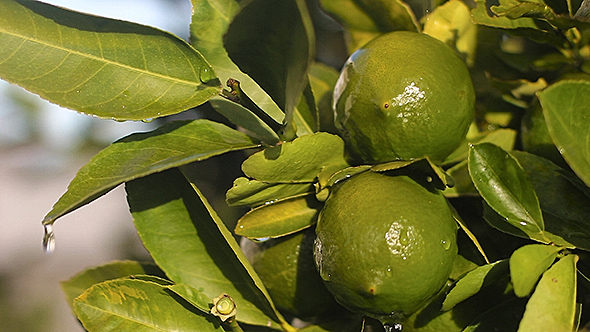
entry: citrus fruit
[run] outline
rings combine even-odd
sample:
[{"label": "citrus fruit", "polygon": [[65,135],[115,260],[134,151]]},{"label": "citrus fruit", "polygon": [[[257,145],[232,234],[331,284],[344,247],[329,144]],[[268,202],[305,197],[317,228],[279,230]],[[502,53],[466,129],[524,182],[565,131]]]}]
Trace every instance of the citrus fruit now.
[{"label": "citrus fruit", "polygon": [[326,285],[338,302],[351,311],[391,323],[412,313],[428,302],[447,282],[457,251],[456,236],[457,226],[444,196],[425,181],[421,183],[406,175],[393,176],[367,171],[344,181],[335,188],[328,198],[318,220],[314,253],[317,267]]},{"label": "citrus fruit", "polygon": [[379,36],[352,54],[345,64],[334,89],[333,107],[335,114],[335,125],[348,145],[353,156],[366,163],[378,163],[401,159],[405,160],[428,156],[433,162],[440,162],[461,144],[474,117],[475,95],[469,72],[465,64],[448,45],[428,35],[406,31],[396,31]]},{"label": "citrus fruit", "polygon": [[313,229],[259,243],[250,241],[246,244],[242,243],[242,247],[253,267],[263,282],[278,309],[282,312],[305,320],[341,308],[334,299],[332,295],[326,288],[315,267],[313,252],[315,233]]}]

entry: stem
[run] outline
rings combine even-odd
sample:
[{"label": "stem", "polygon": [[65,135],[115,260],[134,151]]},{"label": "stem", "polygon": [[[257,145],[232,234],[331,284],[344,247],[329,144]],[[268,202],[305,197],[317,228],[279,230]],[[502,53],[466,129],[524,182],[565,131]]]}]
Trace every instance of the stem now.
[{"label": "stem", "polygon": [[230,327],[232,332],[244,332],[242,328],[239,325],[235,317],[232,317],[229,321],[229,327]]}]

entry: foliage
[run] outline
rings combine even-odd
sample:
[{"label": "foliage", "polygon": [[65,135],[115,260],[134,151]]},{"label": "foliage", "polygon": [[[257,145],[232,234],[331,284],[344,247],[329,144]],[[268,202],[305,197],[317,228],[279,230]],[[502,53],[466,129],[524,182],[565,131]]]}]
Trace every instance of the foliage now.
[{"label": "foliage", "polygon": [[[59,218],[124,184],[137,230],[156,265],[117,261],[82,273],[62,285],[79,320],[88,331],[296,331],[291,317],[283,316],[235,240],[239,235],[255,239],[285,236],[313,226],[332,185],[365,170],[426,173],[447,197],[461,226],[458,257],[448,286],[430,304],[404,321],[404,331],[435,331],[540,330],[573,331],[588,324],[590,318],[585,309],[589,296],[590,204],[590,27],[586,2],[567,0],[438,1],[424,12],[424,3],[380,0],[194,0],[190,43],[151,27],[79,13],[31,0],[2,0],[0,4],[0,77],[59,105],[92,116],[118,120],[160,120],[196,107],[221,114],[224,120],[195,119],[167,123],[152,132],[132,134],[105,148],[81,169],[44,220],[47,248],[52,249],[52,224]],[[342,139],[334,133],[330,98],[343,61],[335,64],[327,59],[343,59],[370,39],[393,30],[422,31],[447,43],[468,63],[476,92],[476,116],[464,143],[440,165],[427,160],[397,161],[379,165],[350,165]],[[191,172],[190,164],[234,151],[250,153],[226,198],[229,205],[250,207],[232,232],[232,221],[221,220],[197,184],[208,175]],[[382,329],[380,325],[347,312],[336,317],[318,317],[300,331],[354,331]],[[538,138],[560,153],[549,161],[543,149],[521,143],[525,116],[540,106],[549,138]],[[234,301],[238,313],[223,322],[209,310],[221,294]]]}]

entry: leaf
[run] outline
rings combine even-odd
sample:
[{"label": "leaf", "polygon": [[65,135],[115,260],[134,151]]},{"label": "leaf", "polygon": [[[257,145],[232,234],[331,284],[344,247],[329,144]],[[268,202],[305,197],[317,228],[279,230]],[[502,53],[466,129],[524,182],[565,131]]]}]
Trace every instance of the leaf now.
[{"label": "leaf", "polygon": [[485,332],[508,331],[513,331],[518,328],[518,325],[525,308],[525,304],[524,300],[515,298],[517,299],[510,299],[501,303],[498,305],[491,308],[479,316],[464,329],[463,332]]},{"label": "leaf", "polygon": [[575,173],[585,182],[587,186],[590,186],[590,147],[588,143],[590,140],[590,114],[587,109],[587,106],[590,101],[590,82],[584,81],[573,81],[565,80],[556,83],[541,91],[537,94],[543,108],[543,113],[545,117],[550,134],[559,151]]},{"label": "leaf", "polygon": [[155,265],[150,263],[142,263],[131,261],[116,261],[107,264],[88,269],[65,281],[61,281],[61,286],[67,298],[69,306],[73,306],[74,299],[82,294],[89,288],[95,284],[106,281],[135,275],[143,275],[147,274],[164,277],[164,273]]},{"label": "leaf", "polygon": [[333,133],[338,133],[334,125],[334,113],[332,107],[332,92],[340,73],[333,68],[316,62],[310,67],[309,78],[311,87],[318,111],[319,129],[321,131]]},{"label": "leaf", "polygon": [[253,207],[290,197],[313,192],[313,186],[308,183],[269,183],[240,177],[235,179],[232,187],[226,192],[226,202],[231,206],[249,206]]},{"label": "leaf", "polygon": [[210,304],[212,303],[212,299],[206,296],[201,292],[191,286],[182,284],[176,284],[170,285],[165,287],[175,293],[184,299],[193,306],[198,309],[205,313],[210,313]]},{"label": "leaf", "polygon": [[565,170],[548,160],[532,154],[514,150],[513,154],[522,166],[535,189],[541,206],[545,223],[545,231],[562,240],[552,239],[556,244],[569,247],[575,247],[590,250],[590,221],[588,217],[590,213],[590,189],[578,178],[572,172]]},{"label": "leaf", "polygon": [[162,286],[155,283],[130,279],[117,279],[95,285],[75,300],[74,304],[77,316],[86,330],[94,332],[113,331],[121,332],[130,331],[152,331],[156,332],[169,331],[224,331],[219,322],[207,315],[194,308],[189,304]]},{"label": "leaf", "polygon": [[0,2],[0,77],[24,88],[58,105],[97,117],[121,120],[144,120],[177,113],[204,103],[220,92],[220,84],[214,72],[202,55],[176,36],[157,29],[132,23],[77,13],[35,1],[7,0]]},{"label": "leaf", "polygon": [[177,169],[171,169],[126,183],[129,205],[136,227],[144,245],[155,261],[174,283],[190,285],[212,299],[222,293],[227,293],[234,299],[238,307],[237,319],[248,324],[278,327],[285,322],[275,310],[263,285],[245,258],[233,236],[222,223],[203,197],[187,181]]},{"label": "leaf", "polygon": [[483,288],[495,282],[503,277],[508,275],[509,271],[508,260],[502,260],[496,262],[478,267],[472,270],[459,279],[451,290],[447,295],[443,303],[441,310],[446,311],[451,309],[461,302],[478,293]]},{"label": "leaf", "polygon": [[477,44],[477,26],[471,21],[471,13],[469,7],[461,1],[457,0],[451,0],[435,8],[435,10],[427,16],[424,24],[423,33],[427,34],[448,44],[461,53],[467,58],[467,63],[470,67],[474,63]]},{"label": "leaf", "polygon": [[514,287],[515,294],[519,297],[523,297],[527,296],[533,291],[534,287],[541,276],[553,262],[562,248],[554,246],[550,246],[541,244],[526,245],[514,251],[509,259],[511,280]]},{"label": "leaf", "polygon": [[319,172],[326,172],[330,174],[348,166],[345,156],[344,143],[341,138],[335,135],[320,132],[313,135],[307,135],[274,147],[269,147],[252,155],[242,163],[242,171],[249,177],[258,180],[271,183],[310,183],[314,182]]},{"label": "leaf", "polygon": [[280,200],[269,204],[258,207],[250,211],[238,220],[235,230],[235,234],[247,237],[251,239],[274,238],[294,233],[315,224],[318,215],[322,205],[317,201],[313,195],[303,195]]},{"label": "leaf", "polygon": [[[307,73],[313,59],[315,42],[312,24],[305,2],[301,0],[284,0],[279,2],[272,0],[254,0],[245,4],[231,23],[224,37],[224,44],[230,58],[237,64],[240,69],[254,79],[272,98],[285,113],[284,124],[288,125],[292,119],[294,110],[307,82]],[[247,52],[243,50],[256,50],[253,52]]]},{"label": "leaf", "polygon": [[[510,29],[526,28],[536,30],[544,30],[540,27],[547,28],[550,26],[544,26],[543,23],[537,21],[531,18],[525,17],[515,19],[511,19],[507,17],[498,16],[494,14],[490,15],[488,12],[485,0],[475,0],[476,6],[472,11],[472,15],[474,23],[497,28]],[[517,3],[517,1],[512,1],[512,3]]]},{"label": "leaf", "polygon": [[554,264],[551,268],[544,273],[532,296],[528,302],[518,330],[519,332],[536,331],[540,331],[549,327],[555,331],[573,331],[575,327],[576,309],[576,263],[579,258],[575,255],[567,255]]},{"label": "leaf", "polygon": [[470,146],[477,143],[483,143],[485,142],[492,143],[508,151],[513,149],[516,140],[517,132],[512,129],[505,129],[503,128],[479,134],[473,137],[467,137],[455,151],[445,159],[443,165],[448,165],[460,162],[466,160],[468,157]]},{"label": "leaf", "polygon": [[478,191],[487,203],[500,215],[505,218],[507,223],[520,229],[532,238],[548,240],[542,234],[544,230],[544,223],[537,196],[532,185],[526,176],[525,172],[515,159],[510,154],[494,144],[488,143],[480,143],[471,147],[468,162],[469,173],[474,184]]},{"label": "leaf", "polygon": [[254,80],[240,70],[229,57],[223,45],[223,37],[235,15],[239,12],[240,6],[236,0],[191,0],[193,7],[193,13],[190,27],[191,37],[190,35],[191,44],[205,56],[219,77],[222,83],[224,83],[231,78],[238,80],[242,89],[255,103],[275,120],[280,123],[284,119],[284,114],[264,90],[263,91]]},{"label": "leaf", "polygon": [[43,220],[43,224],[51,224],[58,218],[98,198],[122,183],[163,170],[187,164],[191,162],[202,160],[231,151],[247,149],[258,146],[258,143],[247,135],[230,128],[222,124],[206,120],[172,122],[150,132],[133,134],[115,142],[97,154],[85,165],[78,172],[66,191]]},{"label": "leaf", "polygon": [[225,99],[221,98],[214,98],[209,101],[212,107],[229,120],[229,121],[245,130],[249,136],[254,137],[269,145],[276,145],[280,140],[277,134],[263,121],[248,109],[237,103]]}]

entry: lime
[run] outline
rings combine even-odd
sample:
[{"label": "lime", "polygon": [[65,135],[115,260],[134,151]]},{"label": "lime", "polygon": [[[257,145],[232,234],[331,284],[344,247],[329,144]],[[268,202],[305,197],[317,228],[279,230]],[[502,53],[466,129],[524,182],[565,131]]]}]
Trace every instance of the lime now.
[{"label": "lime", "polygon": [[335,188],[328,198],[318,220],[314,253],[317,267],[326,285],[338,302],[351,311],[378,319],[385,323],[393,323],[419,309],[445,285],[451,272],[457,252],[456,235],[457,227],[445,197],[425,181],[421,183],[406,175],[391,176],[386,174],[367,171],[344,181]]},{"label": "lime", "polygon": [[406,31],[396,31],[379,36],[352,54],[345,64],[334,89],[333,107],[335,112],[335,125],[350,148],[352,155],[365,163],[378,163],[401,159],[405,160],[429,156],[433,162],[440,162],[458,147],[464,138],[473,119],[475,95],[469,72],[465,64],[448,45],[428,35]]},{"label": "lime", "polygon": [[263,282],[278,309],[284,313],[306,320],[310,319],[340,308],[332,295],[326,288],[315,267],[313,253],[313,247],[315,236],[314,228],[291,235],[258,243],[250,241],[242,244],[244,250],[253,267]]}]

